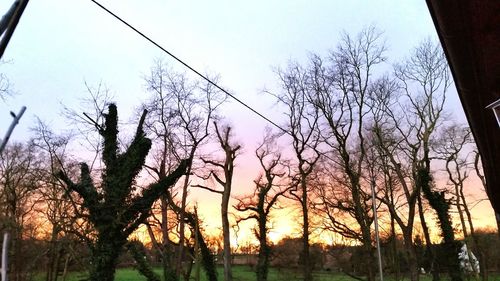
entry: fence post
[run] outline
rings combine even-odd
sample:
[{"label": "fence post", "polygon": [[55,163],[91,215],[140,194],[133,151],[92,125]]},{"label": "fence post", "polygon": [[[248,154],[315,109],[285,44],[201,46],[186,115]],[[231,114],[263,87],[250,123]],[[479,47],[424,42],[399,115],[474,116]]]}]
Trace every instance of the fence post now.
[{"label": "fence post", "polygon": [[1,281],[6,281],[8,280],[7,276],[8,252],[8,245],[9,235],[8,233],[4,233],[3,243],[2,248],[1,267]]}]

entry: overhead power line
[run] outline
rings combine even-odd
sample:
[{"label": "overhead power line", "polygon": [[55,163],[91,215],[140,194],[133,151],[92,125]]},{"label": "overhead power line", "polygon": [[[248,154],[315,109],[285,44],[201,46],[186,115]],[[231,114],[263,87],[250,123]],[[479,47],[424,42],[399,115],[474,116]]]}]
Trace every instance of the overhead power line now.
[{"label": "overhead power line", "polygon": [[139,35],[154,45],[165,53],[197,75],[233,99],[237,102],[245,107],[266,121],[285,133],[290,134],[288,131],[270,119],[251,107],[241,100],[221,87],[210,79],[192,67],[187,63],[182,60],[156,42],[123,19],[111,11],[95,0],[90,0],[99,7],[132,30]]},{"label": "overhead power line", "polygon": [[[292,133],[286,130],[282,127],[265,116],[242,101],[199,72],[179,58],[164,48],[153,40],[124,20],[99,3],[95,0],[90,0],[95,4],[118,20],[134,31],[177,61],[209,83],[239,103],[271,124],[283,132],[293,137]],[[375,191],[372,187],[373,212],[374,211],[377,242],[378,257],[380,273],[381,280],[383,280],[382,269],[382,265],[381,261],[379,239],[377,218],[377,214],[375,206]],[[322,156],[323,156],[330,160],[335,161],[327,155],[322,152]],[[306,143],[306,147],[307,146],[314,149],[309,143]]]},{"label": "overhead power line", "polygon": [[[89,0],[91,1],[106,12],[148,41],[178,62],[215,87],[233,99],[237,102],[275,127],[284,133],[292,137],[294,137],[292,133],[285,129],[281,126],[242,101],[235,96],[224,89],[207,77],[198,71],[166,49],[139,30],[117,15],[111,11],[95,0]],[[335,161],[325,153],[321,153],[323,156],[332,161]],[[316,149],[308,143],[304,144],[312,149]]]},{"label": "overhead power line", "polygon": [[[207,77],[198,71],[166,49],[139,30],[117,15],[111,11],[95,0],[89,0],[91,1],[106,12],[148,41],[178,62],[215,87],[233,99],[237,102],[275,127],[284,133],[292,137],[294,137],[292,133],[285,129],[281,126],[242,101],[235,96],[224,89]],[[321,153],[321,155],[332,161],[335,161],[325,153]],[[308,143],[304,144],[312,149],[316,149]]]}]

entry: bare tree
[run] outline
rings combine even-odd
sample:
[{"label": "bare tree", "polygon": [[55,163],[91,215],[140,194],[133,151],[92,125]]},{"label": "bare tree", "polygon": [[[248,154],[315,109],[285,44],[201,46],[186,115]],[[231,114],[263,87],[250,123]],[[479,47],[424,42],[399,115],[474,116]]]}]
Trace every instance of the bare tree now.
[{"label": "bare tree", "polygon": [[275,208],[279,198],[289,191],[289,186],[278,183],[285,175],[284,168],[281,162],[281,153],[277,152],[276,142],[275,137],[268,131],[262,142],[255,151],[255,155],[258,159],[262,170],[262,172],[254,182],[255,188],[252,194],[237,199],[238,203],[233,207],[244,215],[237,217],[237,223],[252,219],[257,221],[257,226],[254,230],[254,234],[259,241],[259,251],[256,268],[257,281],[266,281],[268,276],[268,270],[270,261],[271,249],[267,236],[269,231],[268,223],[270,218],[271,211]]},{"label": "bare tree", "polygon": [[469,153],[466,153],[467,145],[472,143],[472,138],[470,128],[453,124],[443,129],[440,139],[440,143],[436,145],[435,149],[438,157],[445,161],[445,169],[448,176],[449,183],[453,188],[454,204],[457,209],[461,225],[464,238],[467,238],[473,231],[473,226],[468,230],[464,213],[467,213],[470,217],[470,212],[467,206],[463,189],[464,189],[464,184],[469,176],[470,161],[468,159]]},{"label": "bare tree", "polygon": [[277,73],[280,80],[281,91],[274,95],[277,99],[279,104],[283,105],[285,108],[287,134],[291,137],[291,142],[293,151],[294,159],[289,165],[291,186],[290,191],[290,196],[299,202],[302,213],[302,247],[301,258],[304,281],[312,281],[312,266],[310,262],[310,228],[309,209],[310,201],[309,194],[311,191],[310,178],[320,157],[320,153],[318,149],[319,143],[319,133],[318,129],[319,116],[319,112],[318,108],[309,106],[308,100],[310,88],[308,87],[309,77],[307,71],[297,63],[290,63],[285,70],[278,69]]},{"label": "bare tree", "polygon": [[[160,61],[151,70],[150,77],[146,78],[147,88],[153,95],[142,107],[150,112],[149,116],[145,121],[145,130],[152,134],[156,152],[152,158],[154,164],[147,164],[148,170],[153,173],[156,178],[160,178],[166,175],[175,166],[179,159],[176,144],[175,135],[172,128],[179,126],[178,121],[175,117],[175,110],[171,107],[175,101],[172,96],[166,90],[166,84],[168,80],[164,77],[169,73],[165,67]],[[173,244],[169,238],[170,229],[175,228],[175,226],[169,227],[168,198],[166,194],[160,196],[160,213],[161,219],[157,220],[160,229],[161,237],[161,242],[158,241],[151,228],[152,223],[148,222],[146,225],[153,244],[160,254],[163,268],[163,279],[170,281],[178,279],[178,273],[175,269],[172,253]]]},{"label": "bare tree", "polygon": [[[480,265],[481,277],[483,281],[488,280],[488,261],[487,254],[488,250],[486,249],[491,246],[487,244],[489,243],[484,243],[478,236],[474,230],[472,220],[467,212],[468,216],[470,231],[474,241],[476,247],[480,254]],[[482,170],[482,166],[479,152],[476,147],[472,153],[474,158],[473,163],[473,168],[476,174],[482,183],[483,191],[486,192],[486,180],[483,174]],[[500,238],[500,218],[497,214],[496,218],[497,228],[497,234]],[[465,202],[465,196],[462,200]]]},{"label": "bare tree", "polygon": [[12,254],[9,280],[18,281],[25,280],[29,271],[29,265],[26,261],[28,257],[29,250],[25,248],[25,238],[29,237],[29,229],[33,227],[36,222],[33,211],[38,202],[36,190],[38,189],[37,183],[40,178],[40,171],[41,161],[36,152],[34,145],[30,142],[26,144],[15,143],[8,146],[0,156],[0,215],[2,218],[0,225],[0,229],[6,230],[10,233],[12,238],[11,242]]},{"label": "bare tree", "polygon": [[[474,152],[474,169],[476,174],[479,178],[481,181],[483,188],[483,190],[486,190],[486,179],[483,173],[482,165],[480,155],[477,149],[475,149]],[[497,229],[497,233],[500,238],[500,215],[496,214],[495,218],[496,218]]]},{"label": "bare tree", "polygon": [[[411,129],[411,134],[406,133],[409,147],[416,152],[416,157],[413,161],[413,178],[417,187],[421,190],[431,206],[436,212],[447,252],[447,262],[450,276],[453,281],[462,280],[458,258],[458,248],[455,240],[449,212],[449,204],[445,198],[444,193],[435,190],[431,166],[432,157],[431,152],[431,144],[435,140],[437,129],[444,119],[444,105],[446,98],[446,93],[450,85],[449,69],[444,55],[439,45],[432,42],[428,39],[416,47],[408,59],[395,67],[395,75],[403,91],[408,105],[403,109],[406,115],[405,120]],[[426,241],[429,246],[431,241]],[[426,240],[429,234],[425,234]]]},{"label": "bare tree", "polygon": [[[197,206],[194,207],[194,212],[185,211],[186,213],[185,220],[191,228],[191,236],[194,241],[194,245],[191,249],[192,255],[192,259],[189,266],[191,266],[194,261],[196,264],[196,280],[199,280],[199,265],[201,261],[208,280],[211,281],[217,281],[217,270],[214,257],[208,244],[208,237],[203,233],[202,229],[200,219],[197,212]],[[170,193],[167,193],[169,204],[175,212],[180,213],[180,208],[174,201]],[[186,280],[190,279],[190,267],[184,274]]]},{"label": "bare tree", "polygon": [[371,209],[369,191],[369,182],[364,181],[364,169],[367,148],[365,127],[370,111],[368,103],[371,93],[372,77],[375,67],[385,61],[384,53],[386,48],[381,38],[381,34],[373,27],[368,27],[354,37],[347,34],[343,34],[341,41],[325,63],[321,57],[315,55],[311,59],[311,68],[310,72],[312,93],[309,97],[310,102],[321,114],[321,130],[324,143],[327,148],[331,167],[335,172],[334,177],[340,189],[347,189],[342,194],[350,196],[349,200],[345,201],[349,197],[344,197],[335,204],[337,208],[350,214],[358,225],[361,234],[359,238],[364,246],[365,258],[368,280],[374,280],[375,274],[372,267],[373,253],[370,227],[374,216],[369,214]]},{"label": "bare tree", "polygon": [[[209,136],[209,124],[216,117],[215,112],[218,106],[224,102],[225,98],[210,84],[188,79],[186,74],[176,72],[169,68],[162,61],[157,61],[153,67],[150,76],[146,78],[147,88],[152,95],[149,101],[142,106],[151,113],[146,121],[146,128],[154,135],[158,151],[157,156],[153,159],[156,163],[149,166],[155,177],[160,177],[166,173],[182,158],[192,159],[191,164],[195,159],[195,155],[198,149]],[[181,187],[180,208],[174,208],[179,211],[179,235],[178,253],[175,265],[175,275],[180,277],[184,255],[185,227],[185,211],[187,203],[188,191],[192,166],[189,166]],[[164,278],[170,278],[168,271],[174,267],[170,259],[167,224],[168,224],[168,201],[164,196],[160,201],[162,218],[160,223],[163,240],[162,245],[162,258],[164,270]]]},{"label": "bare tree", "polygon": [[208,176],[204,179],[213,178],[222,188],[222,190],[216,189],[203,185],[197,185],[195,186],[222,195],[221,206],[221,212],[224,246],[224,281],[232,281],[231,258],[230,229],[230,225],[228,217],[228,210],[234,172],[235,163],[234,162],[242,145],[233,143],[231,131],[231,127],[225,126],[219,129],[218,123],[214,121],[214,127],[218,142],[224,153],[224,157],[222,161],[202,158],[203,162],[211,167]]},{"label": "bare tree", "polygon": [[481,271],[483,280],[487,280],[484,253],[478,244],[478,238],[475,231],[469,206],[464,191],[464,186],[469,174],[473,168],[471,158],[472,153],[469,150],[474,143],[471,132],[469,127],[456,124],[452,124],[443,129],[440,140],[435,149],[437,153],[445,162],[445,169],[448,176],[449,183],[453,188],[452,192],[454,196],[455,206],[457,210],[462,228],[462,232],[464,237],[464,242],[467,246],[467,253],[469,257],[469,261],[473,261],[471,249],[476,249],[480,255],[479,258],[479,273],[475,266],[471,266],[472,272],[477,276]]},{"label": "bare tree", "polygon": [[[12,95],[12,91],[10,82],[8,78],[4,73],[0,73],[0,99],[5,101],[6,97]],[[7,63],[4,61],[0,61],[0,65]]]},{"label": "bare tree", "polygon": [[[413,240],[414,223],[417,206],[417,199],[421,191],[414,183],[413,177],[415,173],[416,161],[418,154],[418,144],[409,139],[413,129],[402,121],[405,115],[398,107],[398,102],[400,98],[398,85],[392,80],[386,77],[374,82],[372,100],[373,123],[371,135],[380,171],[383,176],[383,193],[379,198],[387,207],[391,216],[397,223],[403,234],[405,249],[409,264],[410,280],[418,280],[419,271],[417,258]],[[397,200],[401,196],[405,200]]]},{"label": "bare tree", "polygon": [[[71,259],[78,258],[71,255],[71,246],[69,242],[72,241],[72,233],[78,232],[74,227],[75,221],[78,217],[76,213],[71,212],[74,202],[66,195],[63,187],[54,175],[64,166],[77,167],[71,164],[71,160],[67,154],[67,147],[71,136],[58,136],[51,131],[47,124],[38,119],[36,127],[31,129],[35,135],[33,141],[35,146],[43,158],[42,166],[41,170],[42,176],[39,182],[40,186],[38,190],[43,201],[42,205],[39,209],[50,225],[50,234],[48,254],[49,258],[46,265],[47,272],[46,281],[55,281],[60,271],[67,273],[67,267]],[[78,233],[80,237],[87,237],[85,233]],[[75,171],[65,171],[69,174],[75,174]],[[63,236],[71,238],[65,240]],[[63,275],[63,279],[67,276]]]},{"label": "bare tree", "polygon": [[101,155],[103,147],[99,133],[99,124],[104,123],[104,113],[113,96],[103,82],[98,83],[97,86],[92,86],[85,81],[85,87],[88,95],[80,99],[79,105],[78,109],[68,107],[63,104],[62,113],[71,129],[72,138],[79,143],[81,147],[89,152],[89,167],[91,172],[96,175],[100,172],[102,164],[101,159]]}]

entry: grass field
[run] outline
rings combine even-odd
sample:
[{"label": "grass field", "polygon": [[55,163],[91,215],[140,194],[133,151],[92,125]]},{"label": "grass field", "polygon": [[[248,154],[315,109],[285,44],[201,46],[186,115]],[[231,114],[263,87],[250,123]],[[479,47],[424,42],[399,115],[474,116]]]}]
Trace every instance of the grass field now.
[{"label": "grass field", "polygon": [[[296,272],[292,270],[279,270],[271,267],[269,274],[268,281],[297,281],[301,280],[300,276],[300,272]],[[125,268],[121,269],[118,269],[116,273],[115,281],[146,281],[146,278],[141,275],[134,268]],[[248,266],[233,266],[233,277],[234,281],[254,281],[256,278],[254,271]],[[314,281],[355,281],[355,279],[340,273],[326,272],[314,272]],[[74,272],[69,274],[67,281],[79,281],[85,279],[86,275],[80,272]],[[500,281],[500,275],[490,275],[489,281]],[[431,277],[427,275],[422,275],[420,279],[422,281],[432,281]],[[218,267],[219,276],[219,280],[223,280],[223,271],[222,267]],[[44,281],[43,275],[38,277],[35,281]],[[203,271],[201,274],[201,281],[206,281]],[[443,275],[442,276],[441,280],[444,281],[448,280],[447,276]],[[161,269],[159,268],[155,271],[161,276]],[[384,280],[389,281],[394,280],[389,277],[385,277]]]}]

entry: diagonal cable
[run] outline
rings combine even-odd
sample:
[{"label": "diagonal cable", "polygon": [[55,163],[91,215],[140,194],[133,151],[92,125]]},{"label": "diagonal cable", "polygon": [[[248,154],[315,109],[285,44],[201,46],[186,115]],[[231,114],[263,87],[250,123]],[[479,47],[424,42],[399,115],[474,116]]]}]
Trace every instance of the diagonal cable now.
[{"label": "diagonal cable", "polygon": [[291,133],[270,119],[251,107],[241,100],[221,87],[210,79],[195,69],[178,57],[176,56],[156,42],[123,19],[105,7],[95,0],[90,0],[99,7],[118,20],[139,35],[154,45],[168,55],[178,62],[215,87],[219,90],[223,92],[228,96],[254,113],[280,130],[285,133],[289,134]]}]

